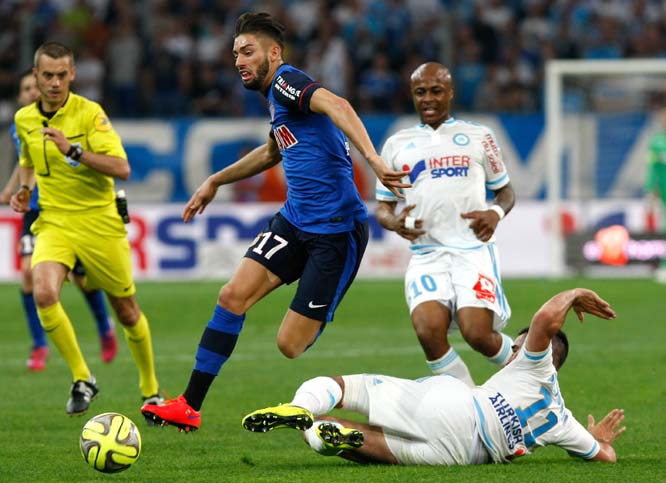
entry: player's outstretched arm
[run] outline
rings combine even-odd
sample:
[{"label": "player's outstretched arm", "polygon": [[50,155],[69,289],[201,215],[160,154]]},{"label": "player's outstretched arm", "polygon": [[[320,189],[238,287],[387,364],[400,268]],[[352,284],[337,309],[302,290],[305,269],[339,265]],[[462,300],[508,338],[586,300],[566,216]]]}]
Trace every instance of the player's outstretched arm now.
[{"label": "player's outstretched arm", "polygon": [[182,217],[185,222],[189,222],[196,214],[202,214],[207,206],[214,198],[220,186],[250,177],[279,163],[282,159],[277,143],[270,137],[267,143],[254,149],[234,163],[208,177],[195,192],[185,206]]},{"label": "player's outstretched arm", "polygon": [[409,188],[411,184],[402,182],[402,178],[410,173],[406,171],[396,171],[390,170],[382,158],[378,155],[362,122],[350,103],[345,99],[336,95],[324,88],[319,88],[313,94],[310,101],[310,110],[317,113],[328,115],[336,126],[343,132],[365,158],[375,172],[380,182],[399,198],[404,199],[404,195],[400,193],[399,188]]},{"label": "player's outstretched arm", "polygon": [[410,241],[416,239],[417,237],[426,233],[426,231],[422,229],[423,225],[423,220],[419,219],[413,219],[410,221],[414,224],[413,228],[409,228],[410,224],[405,221],[410,217],[410,212],[417,206],[413,204],[405,206],[399,214],[395,213],[397,202],[378,201],[375,211],[375,215],[377,220],[384,228],[395,232],[402,237]]},{"label": "player's outstretched arm", "polygon": [[624,410],[620,409],[613,409],[610,413],[605,416],[597,425],[592,415],[588,415],[588,430],[595,438],[600,446],[600,450],[592,461],[597,461],[616,462],[617,459],[615,450],[612,445],[615,440],[626,430],[626,427],[619,427],[624,419]]},{"label": "player's outstretched arm", "polygon": [[592,290],[581,288],[577,288],[557,294],[544,304],[534,316],[530,325],[525,347],[530,352],[541,352],[547,349],[552,338],[564,324],[568,311],[573,309],[582,323],[585,312],[604,319],[613,319],[616,315],[609,303],[601,298]]}]

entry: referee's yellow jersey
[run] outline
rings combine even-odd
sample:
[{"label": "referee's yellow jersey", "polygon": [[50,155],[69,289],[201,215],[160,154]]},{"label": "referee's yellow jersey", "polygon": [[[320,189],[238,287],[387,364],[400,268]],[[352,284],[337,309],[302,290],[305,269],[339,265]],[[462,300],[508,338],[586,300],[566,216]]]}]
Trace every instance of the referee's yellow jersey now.
[{"label": "referee's yellow jersey", "polygon": [[61,130],[72,144],[79,144],[86,151],[128,159],[119,136],[114,130],[104,111],[100,105],[83,97],[70,92],[65,104],[49,119],[40,110],[37,102],[22,108],[15,114],[15,123],[21,146],[20,165],[34,169],[39,190],[39,209],[50,211],[80,211],[104,207],[113,203],[115,198],[113,178],[69,158],[60,152],[54,142],[45,140],[41,130],[45,125]]}]

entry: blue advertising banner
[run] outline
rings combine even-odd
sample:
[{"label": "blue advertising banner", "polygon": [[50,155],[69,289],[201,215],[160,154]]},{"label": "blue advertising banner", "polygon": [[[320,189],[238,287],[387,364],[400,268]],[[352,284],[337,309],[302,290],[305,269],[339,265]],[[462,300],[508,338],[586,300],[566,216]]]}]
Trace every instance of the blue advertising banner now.
[{"label": "blue advertising banner", "polygon": [[[139,201],[184,202],[207,176],[233,162],[246,152],[267,139],[270,127],[267,117],[211,120],[183,119],[168,120],[116,121],[114,125],[122,137],[132,166],[132,177],[126,185],[132,198]],[[562,169],[563,197],[575,199],[612,198],[628,198],[640,196],[642,191],[647,145],[651,134],[656,128],[656,122],[643,114],[579,115],[565,118]],[[462,119],[479,122],[491,128],[503,153],[512,182],[519,198],[544,199],[546,183],[546,144],[543,115],[511,115],[462,115]],[[394,132],[418,122],[416,117],[371,116],[362,119],[376,147],[380,149],[386,139]],[[366,187],[361,191],[368,197],[372,196],[374,180],[366,164],[356,155],[359,166],[367,172]],[[233,196],[223,191],[223,199],[234,200]]]}]

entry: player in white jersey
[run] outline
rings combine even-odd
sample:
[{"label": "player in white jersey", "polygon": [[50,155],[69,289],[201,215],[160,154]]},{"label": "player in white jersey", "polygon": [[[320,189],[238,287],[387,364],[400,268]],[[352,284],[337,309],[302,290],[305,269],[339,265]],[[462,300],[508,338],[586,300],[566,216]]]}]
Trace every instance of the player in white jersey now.
[{"label": "player in white jersey", "polygon": [[[437,63],[426,63],[416,69],[411,78],[411,89],[415,107],[422,124],[399,131],[387,140],[381,156],[393,170],[411,170],[409,177],[412,187],[404,190],[407,206],[396,214],[398,198],[378,182],[376,192],[377,205],[376,216],[382,226],[411,241],[413,254],[405,278],[405,293],[413,324],[431,370],[436,374],[451,374],[473,387],[473,381],[467,367],[448,342],[447,331],[458,328],[470,346],[501,366],[510,358],[512,340],[500,332],[510,318],[510,308],[501,285],[499,261],[493,237],[498,222],[513,208],[515,198],[499,147],[491,131],[480,124],[456,120],[449,114],[453,91],[451,76],[447,68]],[[488,208],[486,201],[486,188],[494,192],[494,204]]]},{"label": "player in white jersey", "polygon": [[[561,328],[571,308],[582,322],[584,312],[609,320],[616,315],[608,303],[591,290],[579,288],[556,294],[534,315],[530,327],[517,336],[509,364],[482,385],[471,389],[453,376],[439,375],[413,380],[366,374],[336,377],[319,377],[306,381],[298,388],[291,403],[256,411],[243,418],[243,426],[250,431],[263,432],[278,428],[293,428],[301,430],[306,441],[315,451],[325,455],[337,455],[357,462],[414,465],[466,465],[509,462],[516,457],[528,454],[538,447],[553,443],[573,455],[588,460],[616,462],[616,454],[612,444],[625,428],[620,426],[624,418],[624,410],[614,409],[596,425],[592,416],[588,416],[587,429],[579,423],[565,406],[557,383],[557,372],[566,359],[568,342]],[[369,419],[367,424],[323,415],[334,408],[341,408],[361,413]]]}]

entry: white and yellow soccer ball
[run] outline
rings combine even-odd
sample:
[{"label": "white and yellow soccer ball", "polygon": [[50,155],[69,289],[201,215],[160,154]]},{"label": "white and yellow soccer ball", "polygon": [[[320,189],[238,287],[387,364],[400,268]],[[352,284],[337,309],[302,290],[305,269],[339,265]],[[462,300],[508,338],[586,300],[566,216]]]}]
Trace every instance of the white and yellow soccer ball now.
[{"label": "white and yellow soccer ball", "polygon": [[106,473],[113,473],[124,471],[138,460],[141,450],[141,435],[136,425],[127,417],[118,413],[109,412],[92,417],[84,426],[80,438],[80,448],[85,461],[96,470]]}]

